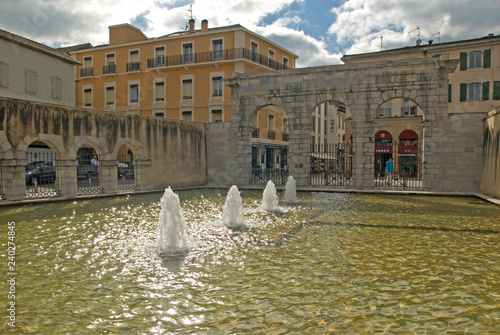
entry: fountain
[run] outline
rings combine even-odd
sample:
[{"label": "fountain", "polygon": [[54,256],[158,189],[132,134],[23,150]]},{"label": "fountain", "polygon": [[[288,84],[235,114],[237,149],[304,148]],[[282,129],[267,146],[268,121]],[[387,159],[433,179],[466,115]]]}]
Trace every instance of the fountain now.
[{"label": "fountain", "polygon": [[230,189],[226,198],[226,202],[223,209],[222,220],[225,226],[233,228],[237,228],[246,227],[246,226],[243,214],[243,208],[242,199],[239,191],[236,185],[233,185]]},{"label": "fountain", "polygon": [[[252,228],[234,232],[220,224],[224,201],[230,190],[204,189],[179,190],[175,195],[169,188],[164,194],[152,193],[64,202],[1,207],[0,218],[15,229],[16,260],[14,273],[0,277],[7,281],[13,275],[20,290],[10,302],[15,303],[16,328],[9,327],[6,316],[0,323],[0,333],[73,334],[85,330],[89,333],[166,333],[171,334],[202,333],[283,333],[293,331],[304,334],[337,333],[465,333],[499,334],[500,248],[499,207],[476,198],[420,195],[325,192],[296,192],[301,206],[290,206],[278,216],[262,210],[263,190],[245,190],[242,194],[246,224]],[[7,248],[10,234],[0,234],[0,244]],[[186,236],[190,247],[184,252],[170,251],[187,247]],[[158,254],[155,242],[166,252]]]},{"label": "fountain", "polygon": [[156,245],[161,252],[178,252],[188,249],[189,245],[186,239],[186,225],[185,220],[182,214],[178,195],[173,192],[169,186],[165,191],[163,196],[161,199],[161,210],[158,224],[159,232],[159,236],[157,240]]},{"label": "fountain", "polygon": [[293,177],[294,176],[289,176],[286,183],[285,188],[285,192],[284,196],[282,200],[289,203],[294,203],[298,202],[296,194],[296,183]]},{"label": "fountain", "polygon": [[261,209],[272,212],[280,211],[280,208],[278,206],[278,198],[276,190],[275,185],[270,179],[267,184],[263,194],[262,205]]}]

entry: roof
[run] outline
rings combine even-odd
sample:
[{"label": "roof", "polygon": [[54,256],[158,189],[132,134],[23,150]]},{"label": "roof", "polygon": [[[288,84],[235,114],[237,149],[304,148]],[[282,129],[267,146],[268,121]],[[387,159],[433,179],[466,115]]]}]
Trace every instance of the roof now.
[{"label": "roof", "polygon": [[0,38],[19,45],[41,53],[54,57],[71,64],[75,65],[80,63],[64,52],[34,41],[1,29],[0,30]]},{"label": "roof", "polygon": [[[267,41],[292,55],[298,59],[298,55],[290,51],[284,47],[275,43],[264,37],[256,33],[251,31],[239,24],[235,24],[233,25],[224,26],[218,27],[208,28],[208,31],[204,32],[200,29],[195,29],[194,32],[186,31],[179,31],[157,37],[149,38],[143,41],[131,43],[129,44],[146,43],[156,40],[166,39],[172,37],[182,37],[198,33],[213,33],[218,31],[231,30],[241,29],[246,31],[250,34],[257,36],[262,39]],[[76,49],[69,52],[74,52],[87,49],[103,48],[114,47],[118,45],[113,45],[105,44],[96,46],[92,46],[90,43],[86,43],[90,47],[78,49]],[[121,25],[109,26],[112,27],[118,27],[123,25],[127,25],[132,27],[140,31],[138,28],[134,27],[129,24],[123,24]]]},{"label": "roof", "polygon": [[364,53],[348,55],[344,55],[341,60],[359,59],[382,56],[388,54],[396,54],[418,52],[426,52],[439,51],[461,47],[472,46],[472,45],[483,44],[486,42],[495,43],[500,43],[500,35],[489,34],[489,35],[483,37],[471,39],[439,43],[433,43],[433,40],[429,40],[427,44],[423,44],[412,46],[408,46],[399,48],[391,49],[375,52]]}]

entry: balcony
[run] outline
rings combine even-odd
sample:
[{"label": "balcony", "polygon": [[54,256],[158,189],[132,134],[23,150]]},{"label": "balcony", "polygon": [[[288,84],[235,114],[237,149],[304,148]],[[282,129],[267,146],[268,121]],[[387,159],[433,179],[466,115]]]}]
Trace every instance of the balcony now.
[{"label": "balcony", "polygon": [[282,141],[285,142],[289,142],[289,133],[282,133]]},{"label": "balcony", "polygon": [[231,49],[194,53],[190,53],[181,55],[165,56],[147,59],[147,69],[169,66],[178,66],[188,64],[194,64],[230,60],[245,59],[276,70],[286,69],[288,67],[268,57],[256,53],[244,48],[239,48],[235,49]]},{"label": "balcony", "polygon": [[275,140],[276,138],[276,132],[272,130],[267,130],[268,139],[271,140]]},{"label": "balcony", "polygon": [[252,138],[254,138],[258,139],[259,137],[259,128],[252,128]]},{"label": "balcony", "polygon": [[140,71],[140,62],[129,62],[131,63],[127,63],[127,72]]},{"label": "balcony", "polygon": [[81,71],[81,77],[88,77],[93,76],[93,67],[88,67],[86,68],[82,68]]},{"label": "balcony", "polygon": [[104,65],[103,68],[103,74],[112,74],[116,73],[116,65],[113,63],[109,63],[111,64]]}]

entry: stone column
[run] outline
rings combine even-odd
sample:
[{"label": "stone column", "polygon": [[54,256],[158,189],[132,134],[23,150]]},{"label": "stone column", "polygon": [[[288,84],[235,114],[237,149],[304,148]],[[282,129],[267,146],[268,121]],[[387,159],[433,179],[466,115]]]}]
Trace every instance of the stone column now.
[{"label": "stone column", "polygon": [[135,185],[136,189],[143,191],[146,190],[150,190],[154,188],[150,185],[149,185],[146,179],[144,179],[145,171],[147,167],[151,166],[152,163],[150,159],[140,159],[134,162],[134,171]]},{"label": "stone column", "polygon": [[106,193],[116,193],[118,189],[118,179],[117,170],[118,160],[99,160],[99,175],[101,179],[103,190]]},{"label": "stone column", "polygon": [[71,197],[76,196],[78,192],[77,181],[77,169],[78,161],[71,159],[60,159],[56,161],[57,184],[62,196],[67,197]]},{"label": "stone column", "polygon": [[2,188],[4,199],[9,200],[21,200],[26,199],[26,184],[25,167],[27,163],[25,159],[10,159],[3,161],[2,172]]}]

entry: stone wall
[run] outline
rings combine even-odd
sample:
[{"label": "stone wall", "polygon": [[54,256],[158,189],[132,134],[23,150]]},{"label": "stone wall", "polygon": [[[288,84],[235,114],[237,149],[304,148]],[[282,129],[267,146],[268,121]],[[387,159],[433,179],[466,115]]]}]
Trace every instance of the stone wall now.
[{"label": "stone wall", "polygon": [[424,170],[422,190],[438,192],[480,192],[482,161],[482,119],[485,115],[473,114],[458,115],[448,112],[448,75],[457,68],[458,60],[424,59],[388,62],[333,66],[251,74],[236,74],[225,82],[232,88],[233,109],[230,129],[238,146],[237,151],[231,150],[225,162],[232,166],[227,170],[236,184],[247,184],[251,173],[251,127],[250,118],[255,111],[267,105],[278,105],[288,114],[290,131],[289,154],[289,172],[296,178],[298,186],[307,186],[309,174],[310,113],[319,103],[327,101],[339,101],[352,111],[353,155],[353,171],[354,189],[373,189],[374,144],[373,137],[376,131],[376,109],[384,102],[393,98],[412,99],[423,111],[423,166]]},{"label": "stone wall", "polygon": [[126,144],[133,153],[135,169],[135,185],[138,190],[162,189],[168,186],[203,185],[207,182],[206,172],[205,124],[188,122],[134,115],[128,115],[30,102],[29,101],[3,98],[0,102],[0,157],[2,168],[2,191],[6,199],[21,199],[25,197],[25,178],[26,150],[34,141],[41,141],[51,148],[55,156],[60,192],[61,196],[73,196],[77,194],[77,151],[84,145],[91,145],[99,155],[100,175],[103,181],[104,192],[112,193],[117,191],[117,157],[120,147]]},{"label": "stone wall", "polygon": [[484,125],[484,164],[481,185],[481,192],[489,196],[500,199],[500,106],[497,109],[489,113]]}]

